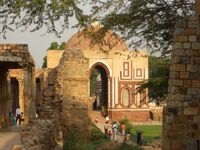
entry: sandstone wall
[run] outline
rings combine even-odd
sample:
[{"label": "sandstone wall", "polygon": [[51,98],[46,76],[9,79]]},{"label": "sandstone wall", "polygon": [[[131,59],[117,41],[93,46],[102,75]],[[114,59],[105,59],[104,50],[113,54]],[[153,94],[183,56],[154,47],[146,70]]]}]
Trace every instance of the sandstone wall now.
[{"label": "sandstone wall", "polygon": [[81,51],[77,49],[67,49],[64,53],[59,66],[59,72],[56,89],[57,93],[62,96],[63,100],[62,116],[61,120],[61,124],[63,128],[63,134],[65,142],[68,142],[71,135],[73,131],[76,132],[77,138],[78,138],[77,145],[81,146],[80,145],[87,142],[88,141],[89,133],[89,122],[88,111],[87,102],[89,98],[88,95],[88,78],[89,80],[88,74],[88,70],[89,64],[88,59],[86,59]]},{"label": "sandstone wall", "polygon": [[59,65],[60,58],[61,58],[64,51],[65,50],[47,50],[47,68],[54,68]]},{"label": "sandstone wall", "polygon": [[200,53],[200,20],[199,16],[190,16],[180,21],[176,24],[174,36],[174,41],[172,55],[172,62],[170,70],[169,89],[169,95],[167,103],[167,107],[164,109],[163,128],[163,150],[196,150],[200,148],[199,144],[200,136],[199,128],[200,126],[200,113],[199,109],[200,99]]}]

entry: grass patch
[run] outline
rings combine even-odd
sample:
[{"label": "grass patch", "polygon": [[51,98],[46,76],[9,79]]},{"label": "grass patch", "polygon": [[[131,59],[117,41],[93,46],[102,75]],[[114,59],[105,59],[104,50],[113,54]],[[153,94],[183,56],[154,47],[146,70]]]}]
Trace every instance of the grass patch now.
[{"label": "grass patch", "polygon": [[134,142],[136,142],[136,136],[138,131],[141,132],[142,132],[142,136],[143,144],[149,143],[156,139],[157,139],[161,138],[162,130],[162,126],[160,125],[134,125],[131,130],[131,134],[132,132]]}]

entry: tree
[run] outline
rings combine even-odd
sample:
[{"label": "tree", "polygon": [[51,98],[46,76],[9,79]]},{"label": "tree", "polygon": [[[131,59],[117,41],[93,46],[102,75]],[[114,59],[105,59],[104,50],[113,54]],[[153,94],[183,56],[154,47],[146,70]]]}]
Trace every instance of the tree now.
[{"label": "tree", "polygon": [[42,69],[47,68],[47,56],[44,56],[43,61],[43,62],[42,68],[44,68]]},{"label": "tree", "polygon": [[152,56],[150,56],[149,59],[149,80],[145,83],[141,85],[138,89],[138,92],[142,92],[144,89],[148,88],[149,92],[148,95],[150,99],[155,100],[158,102],[163,100],[166,98],[168,90],[168,82],[170,70],[170,60],[165,58],[158,57]]},{"label": "tree", "polygon": [[0,28],[1,32],[4,36],[6,39],[6,32],[10,30],[11,31],[20,28],[23,30],[28,30],[28,29],[32,32],[40,29],[44,26],[46,26],[47,32],[48,33],[55,33],[58,37],[62,33],[64,29],[69,28],[69,19],[73,16],[75,17],[78,22],[78,25],[83,25],[87,19],[87,15],[84,15],[82,11],[78,6],[81,2],[82,1],[76,0],[12,0],[1,0],[0,3],[0,24],[1,24]]},{"label": "tree", "polygon": [[62,42],[59,46],[60,51],[61,50],[64,50],[65,46],[65,42]]},{"label": "tree", "polygon": [[52,42],[50,47],[47,49],[52,50],[60,49],[59,48],[59,46],[57,42]]},{"label": "tree", "polygon": [[[20,0],[10,1],[2,0],[0,3],[0,21],[2,33],[5,35],[8,30],[14,30],[14,27],[21,28],[25,30],[30,29],[30,31],[35,31],[40,29],[45,25],[47,29],[47,33],[55,32],[59,37],[63,32],[63,30],[70,27],[69,18],[74,16],[78,22],[76,27],[85,26],[95,20],[99,20],[104,25],[104,29],[111,29],[120,32],[130,44],[134,48],[143,47],[147,47],[151,52],[160,51],[162,55],[168,54],[170,52],[171,48],[173,33],[175,22],[183,17],[194,13],[194,0],[82,0],[84,1],[76,0],[66,0],[68,1],[60,0]],[[88,3],[92,9],[91,14],[85,15],[80,8],[82,6],[86,3]]]},{"label": "tree", "polygon": [[[132,46],[135,48],[142,47],[146,47],[151,51],[149,52],[154,52],[159,51],[163,56],[170,53],[172,43],[174,26],[177,21],[187,15],[190,15],[194,13],[194,0],[107,0],[109,1],[99,3],[96,7],[93,8],[93,13],[96,14],[96,18],[99,18],[99,14],[104,14],[100,18],[101,23],[103,24],[105,28],[112,29],[121,33],[130,44]],[[105,13],[106,9],[108,11]]]}]

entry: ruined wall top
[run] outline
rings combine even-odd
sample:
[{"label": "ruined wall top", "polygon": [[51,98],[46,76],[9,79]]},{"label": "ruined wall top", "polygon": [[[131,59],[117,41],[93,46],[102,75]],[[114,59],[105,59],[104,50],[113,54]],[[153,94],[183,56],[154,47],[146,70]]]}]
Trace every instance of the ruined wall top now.
[{"label": "ruined wall top", "polygon": [[15,62],[19,64],[20,67],[25,66],[29,64],[33,66],[35,66],[35,62],[34,61],[28,50],[28,45],[26,44],[0,44],[0,62]]}]

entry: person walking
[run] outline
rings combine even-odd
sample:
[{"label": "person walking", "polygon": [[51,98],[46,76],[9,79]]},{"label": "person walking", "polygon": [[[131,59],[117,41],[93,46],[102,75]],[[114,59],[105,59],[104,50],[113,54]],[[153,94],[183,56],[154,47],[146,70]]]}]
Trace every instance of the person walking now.
[{"label": "person walking", "polygon": [[121,132],[122,136],[125,136],[125,133],[126,127],[124,123],[122,123],[121,126]]},{"label": "person walking", "polygon": [[16,110],[16,125],[19,119],[19,123],[21,126],[21,113],[19,105]]},{"label": "person walking", "polygon": [[113,134],[113,141],[116,142],[117,142],[117,131],[118,131],[116,122],[114,122],[112,126]]}]

